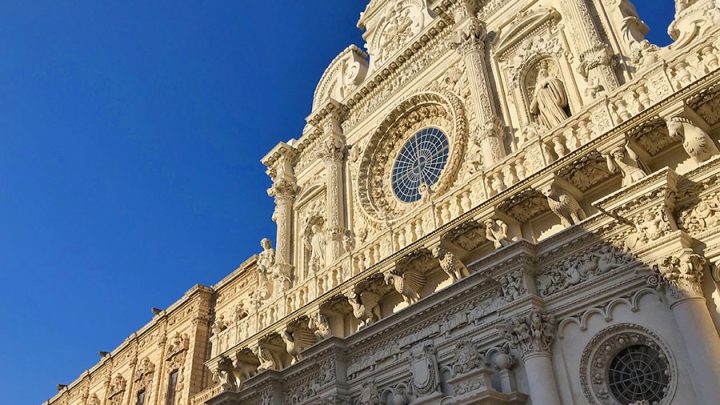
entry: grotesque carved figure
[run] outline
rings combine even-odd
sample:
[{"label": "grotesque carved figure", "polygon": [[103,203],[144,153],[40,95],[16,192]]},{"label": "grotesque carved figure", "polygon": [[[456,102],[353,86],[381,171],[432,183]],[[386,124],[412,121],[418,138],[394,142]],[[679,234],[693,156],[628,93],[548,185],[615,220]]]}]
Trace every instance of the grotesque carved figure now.
[{"label": "grotesque carved figure", "polygon": [[646,172],[641,167],[637,155],[626,143],[624,146],[620,146],[615,148],[609,153],[605,155],[608,168],[611,172],[615,172],[619,170],[622,176],[622,186],[626,187],[633,184],[646,176]]},{"label": "grotesque carved figure", "polygon": [[313,333],[305,329],[298,329],[292,332],[285,330],[281,331],[280,335],[286,345],[286,351],[292,358],[291,364],[294,364],[301,359],[301,352],[316,343],[316,338]]},{"label": "grotesque carved figure", "polygon": [[546,189],[545,193],[550,210],[557,216],[559,217],[563,226],[568,227],[577,224],[586,218],[586,214],[574,197],[568,193],[557,189],[554,185]]},{"label": "grotesque carved figure", "polygon": [[689,161],[682,164],[678,167],[678,171],[683,173],[688,171],[708,160],[712,157],[720,153],[717,147],[706,131],[695,124],[692,120],[682,116],[678,116],[666,119],[670,137],[683,141],[683,147],[690,157]]},{"label": "grotesque carved figure", "polygon": [[257,368],[257,372],[259,373],[266,370],[275,370],[276,368],[275,362],[272,355],[268,349],[261,346],[257,346],[254,351],[260,363]]},{"label": "grotesque carved figure", "polygon": [[315,273],[321,270],[325,264],[325,236],[319,224],[313,224],[310,231],[306,235],[305,243],[306,247],[310,253],[308,265],[311,272]]},{"label": "grotesque carved figure", "polygon": [[407,271],[402,275],[395,274],[391,271],[384,272],[384,279],[387,284],[393,286],[395,290],[399,293],[407,304],[412,304],[416,302],[420,299],[419,291],[425,285],[425,278],[422,274],[415,271]]},{"label": "grotesque carved figure", "polygon": [[453,282],[463,278],[469,276],[470,272],[467,268],[455,255],[440,247],[435,247],[432,252],[433,255],[439,262],[441,269],[451,278]]},{"label": "grotesque carved figure", "polygon": [[508,236],[508,227],[506,223],[501,220],[497,219],[488,219],[484,221],[485,229],[485,235],[487,239],[493,243],[496,249],[506,246],[512,243],[512,241]]},{"label": "grotesque carved figure", "polygon": [[329,322],[326,316],[318,312],[314,317],[310,317],[309,324],[310,329],[315,329],[314,334],[319,339],[326,339],[332,335]]},{"label": "grotesque carved figure", "polygon": [[346,295],[348,302],[353,309],[353,314],[360,322],[360,326],[361,328],[371,324],[381,318],[381,313],[379,305],[379,296],[376,294],[368,291],[364,291],[360,293],[351,293]]},{"label": "grotesque carved figure", "polygon": [[358,405],[379,405],[380,401],[378,393],[376,384],[374,380],[367,380],[362,383],[361,393],[358,401]]},{"label": "grotesque carved figure", "polygon": [[219,333],[227,329],[228,326],[228,322],[224,320],[224,315],[219,315],[212,327],[212,331],[213,335],[217,336]]},{"label": "grotesque carved figure", "polygon": [[541,61],[538,67],[537,78],[530,105],[530,110],[533,115],[536,115],[539,123],[549,130],[568,118],[568,114],[566,110],[568,107],[568,101],[567,96],[563,82],[559,79],[550,75],[547,61]]}]

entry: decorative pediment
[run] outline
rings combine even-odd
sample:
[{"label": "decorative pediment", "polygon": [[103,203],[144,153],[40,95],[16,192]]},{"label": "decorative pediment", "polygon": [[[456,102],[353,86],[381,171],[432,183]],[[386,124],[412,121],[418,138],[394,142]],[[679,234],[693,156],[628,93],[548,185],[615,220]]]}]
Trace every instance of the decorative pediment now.
[{"label": "decorative pediment", "polygon": [[549,21],[556,22],[560,20],[560,15],[558,11],[553,8],[541,7],[529,9],[521,13],[506,27],[501,30],[496,40],[495,48],[497,53],[503,53],[517,43],[527,37],[540,26]]},{"label": "decorative pediment", "polygon": [[432,19],[429,9],[427,0],[397,0],[393,1],[383,0],[375,0],[368,5],[365,12],[361,14],[358,26],[366,29],[364,36],[367,48],[370,55],[371,70],[387,61],[395,54],[399,52],[414,37],[421,32]]},{"label": "decorative pediment", "polygon": [[342,101],[358,87],[366,77],[368,69],[368,55],[356,46],[351,45],[340,53],[331,63],[325,71],[318,84],[315,90],[312,109],[314,111],[330,100]]},{"label": "decorative pediment", "polygon": [[181,367],[184,362],[189,345],[189,338],[187,334],[181,334],[177,332],[174,337],[169,340],[166,352],[166,359],[170,364],[169,368],[173,369]]}]

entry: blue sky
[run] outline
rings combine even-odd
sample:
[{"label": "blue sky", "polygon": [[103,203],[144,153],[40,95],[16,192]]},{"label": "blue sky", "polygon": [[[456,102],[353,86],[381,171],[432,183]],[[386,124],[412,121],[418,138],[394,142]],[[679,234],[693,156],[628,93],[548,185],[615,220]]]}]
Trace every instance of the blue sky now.
[{"label": "blue sky", "polygon": [[[0,277],[4,292],[0,296],[0,388],[5,404],[36,404],[52,396],[57,383],[69,383],[98,360],[97,351],[109,351],[152,318],[150,306],[167,307],[195,283],[213,285],[259,248],[260,237],[273,236],[272,201],[265,193],[269,183],[259,159],[279,141],[300,136],[316,82],[335,55],[350,43],[363,44],[355,22],[366,1],[311,0],[115,1],[3,0],[0,4]],[[641,15],[653,29],[651,40],[667,44],[666,28],[672,17],[673,0],[638,0]]]}]

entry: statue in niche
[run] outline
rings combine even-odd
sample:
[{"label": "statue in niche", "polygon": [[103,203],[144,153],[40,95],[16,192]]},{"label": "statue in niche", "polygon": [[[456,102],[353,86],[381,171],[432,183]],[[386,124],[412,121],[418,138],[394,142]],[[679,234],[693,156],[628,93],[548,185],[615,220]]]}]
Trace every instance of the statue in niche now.
[{"label": "statue in niche", "polygon": [[275,263],[275,252],[269,239],[265,238],[261,240],[261,246],[263,250],[258,256],[257,262],[258,268],[258,298],[267,299],[270,293],[269,289],[268,276],[272,274]]},{"label": "statue in niche", "polygon": [[313,224],[309,232],[306,233],[305,242],[305,246],[309,253],[308,267],[311,273],[316,273],[324,267],[325,263],[325,244],[326,242],[324,233],[319,224]]},{"label": "statue in niche", "polygon": [[633,184],[646,176],[646,172],[641,168],[641,164],[636,153],[626,144],[623,146],[618,146],[605,155],[609,171],[613,173],[619,170],[622,176],[622,186],[626,187]]},{"label": "statue in niche", "polygon": [[548,129],[551,129],[569,117],[568,109],[569,107],[567,94],[563,82],[549,73],[549,66],[547,61],[541,61],[538,66],[537,75],[530,106],[530,113],[537,117],[539,123]]}]

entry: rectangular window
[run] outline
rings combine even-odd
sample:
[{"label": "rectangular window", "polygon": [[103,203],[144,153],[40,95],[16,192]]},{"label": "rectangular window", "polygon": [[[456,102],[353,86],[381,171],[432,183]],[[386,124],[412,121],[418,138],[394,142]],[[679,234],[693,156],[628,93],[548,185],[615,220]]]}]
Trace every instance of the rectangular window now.
[{"label": "rectangular window", "polygon": [[167,393],[166,398],[166,405],[175,405],[176,394],[176,390],[178,375],[178,370],[176,370],[171,373],[169,377]]},{"label": "rectangular window", "polygon": [[145,405],[145,389],[141,389],[141,390],[137,392],[136,403],[136,405]]}]

